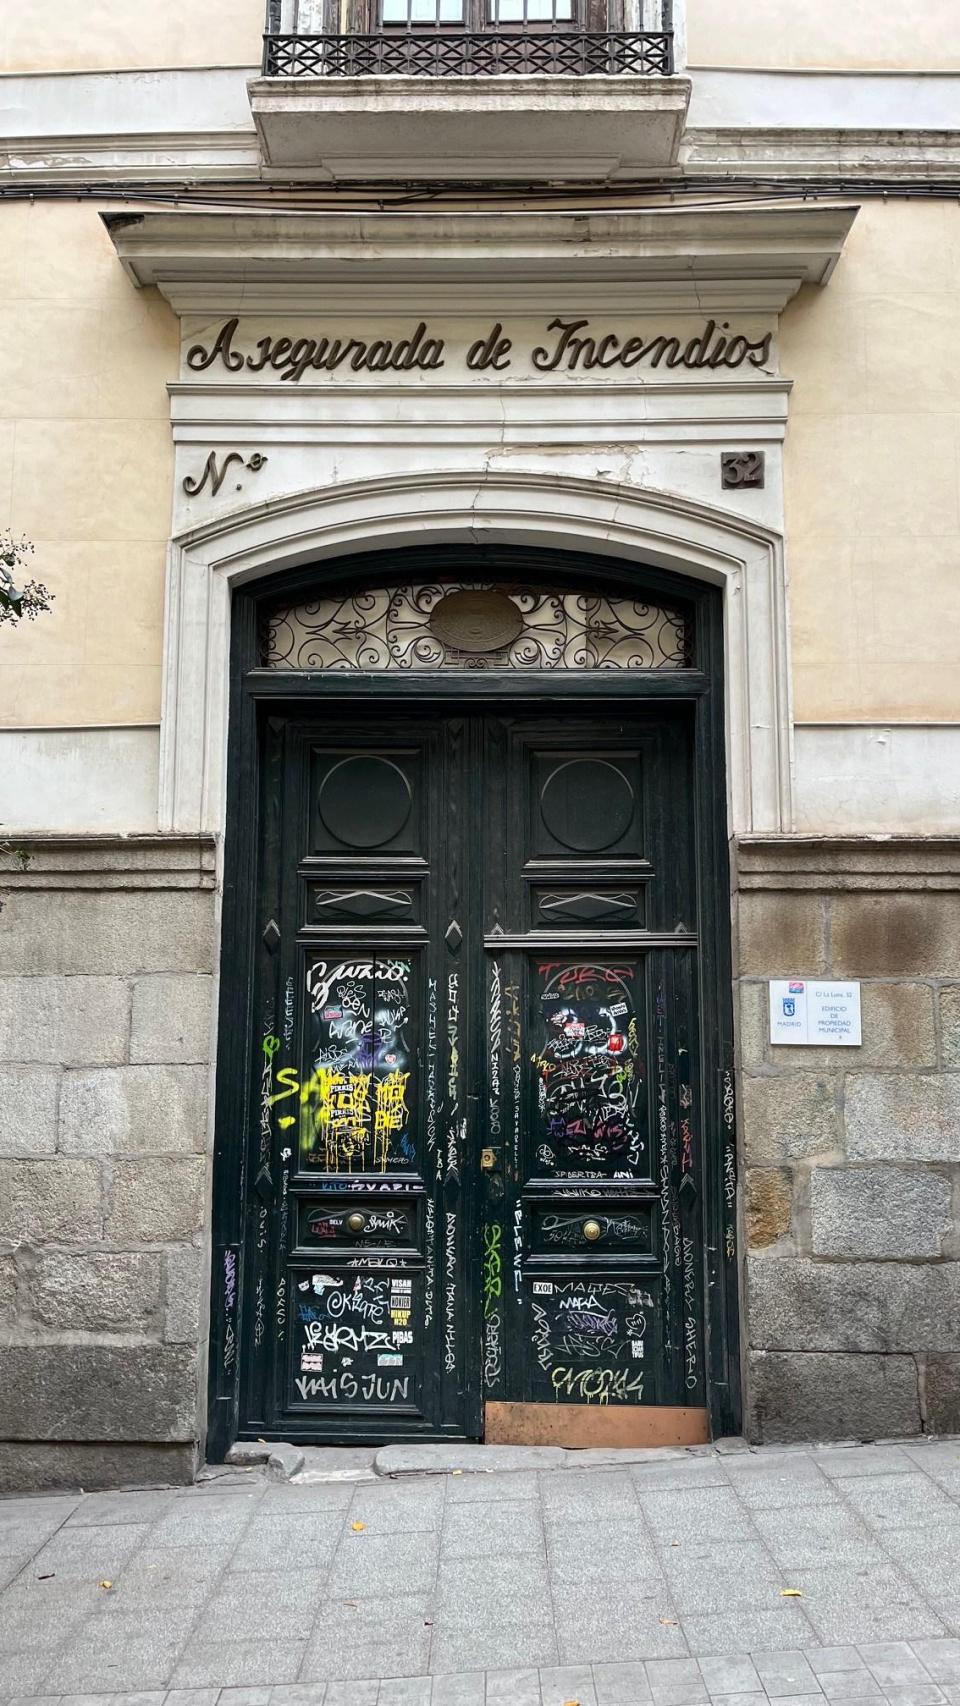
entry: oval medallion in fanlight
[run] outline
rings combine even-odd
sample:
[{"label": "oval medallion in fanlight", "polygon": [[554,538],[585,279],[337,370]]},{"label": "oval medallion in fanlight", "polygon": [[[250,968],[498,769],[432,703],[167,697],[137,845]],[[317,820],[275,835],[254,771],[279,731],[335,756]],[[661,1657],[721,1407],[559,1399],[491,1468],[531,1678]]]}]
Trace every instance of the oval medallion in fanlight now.
[{"label": "oval medallion in fanlight", "polygon": [[455,590],[444,595],[431,611],[428,627],[444,646],[464,653],[487,654],[504,650],[519,636],[523,628],[523,619],[516,605],[505,593],[493,589]]}]

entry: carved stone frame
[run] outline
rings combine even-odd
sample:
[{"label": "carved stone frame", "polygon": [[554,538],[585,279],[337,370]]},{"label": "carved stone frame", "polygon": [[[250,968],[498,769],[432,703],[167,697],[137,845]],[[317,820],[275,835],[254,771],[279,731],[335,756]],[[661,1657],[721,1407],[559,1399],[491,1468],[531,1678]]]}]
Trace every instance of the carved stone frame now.
[{"label": "carved stone frame", "polygon": [[537,473],[422,473],[354,481],[324,490],[303,492],[215,519],[172,540],[169,556],[162,712],[159,819],[161,830],[220,834],[224,827],[232,588],[285,568],[337,559],[353,553],[416,543],[507,543],[582,550],[667,569],[724,588],[725,688],[729,833],[784,833],[792,827],[791,728],[787,619],[782,537],[764,526],[676,495],[606,481]]}]

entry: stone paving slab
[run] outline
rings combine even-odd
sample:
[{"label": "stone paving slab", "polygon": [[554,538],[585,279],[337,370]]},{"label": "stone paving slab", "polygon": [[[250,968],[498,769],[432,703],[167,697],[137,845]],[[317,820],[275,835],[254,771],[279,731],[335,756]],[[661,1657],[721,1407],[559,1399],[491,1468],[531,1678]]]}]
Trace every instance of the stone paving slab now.
[{"label": "stone paving slab", "polygon": [[[960,1706],[960,1640],[939,1639],[774,1652],[727,1658],[518,1667],[444,1674],[261,1685],[185,1687],[113,1693],[20,1694],[0,1697],[0,1706],[827,1706],[830,1700],[879,1700],[885,1706]],[[822,1684],[831,1682],[845,1692],[824,1693]]]},{"label": "stone paving slab", "polygon": [[0,1499],[0,1706],[340,1706],[705,1706],[960,1706],[960,1440],[752,1450],[735,1441],[686,1450],[627,1452],[427,1447],[419,1472],[408,1467],[409,1449],[303,1452],[304,1466],[280,1480],[268,1461],[207,1471],[197,1487]]}]

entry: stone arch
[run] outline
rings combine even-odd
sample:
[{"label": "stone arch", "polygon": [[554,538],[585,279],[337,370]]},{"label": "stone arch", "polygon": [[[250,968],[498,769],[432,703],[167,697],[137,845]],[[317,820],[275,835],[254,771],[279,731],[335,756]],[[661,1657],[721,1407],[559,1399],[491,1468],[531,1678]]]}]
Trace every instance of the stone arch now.
[{"label": "stone arch", "polygon": [[184,833],[221,832],[224,820],[231,589],[286,568],[344,558],[354,553],[418,543],[499,543],[591,551],[625,563],[661,567],[724,589],[725,691],[729,826],[732,833],[788,831],[791,826],[791,730],[785,585],[781,536],[729,512],[667,493],[613,482],[531,473],[496,472],[478,480],[475,474],[448,472],[356,480],[227,513],[174,539],[170,547],[161,731],[159,827]]}]

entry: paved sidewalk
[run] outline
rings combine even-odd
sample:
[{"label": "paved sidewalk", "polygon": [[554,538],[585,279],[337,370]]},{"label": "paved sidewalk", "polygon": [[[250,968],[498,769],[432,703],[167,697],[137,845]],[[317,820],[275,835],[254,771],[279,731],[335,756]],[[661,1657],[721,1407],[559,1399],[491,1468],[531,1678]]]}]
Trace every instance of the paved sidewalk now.
[{"label": "paved sidewalk", "polygon": [[0,1701],[53,1700],[93,1706],[89,1698],[136,1694],[136,1705],[289,1706],[565,1706],[761,1706],[766,1698],[791,1706],[960,1706],[960,1441],[865,1447],[668,1452],[603,1468],[569,1456],[561,1468],[376,1478],[356,1452],[344,1455],[345,1470],[307,1472],[292,1483],[273,1482],[261,1469],[233,1470],[195,1488],[0,1500]]}]

